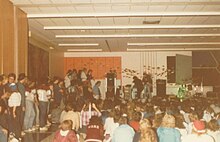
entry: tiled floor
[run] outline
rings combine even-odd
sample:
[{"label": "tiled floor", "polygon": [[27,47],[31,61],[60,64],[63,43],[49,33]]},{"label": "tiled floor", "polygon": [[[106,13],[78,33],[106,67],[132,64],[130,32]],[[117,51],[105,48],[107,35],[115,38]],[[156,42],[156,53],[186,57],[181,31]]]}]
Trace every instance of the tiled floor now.
[{"label": "tiled floor", "polygon": [[55,124],[51,125],[51,126],[47,132],[43,132],[37,131],[29,133],[26,133],[22,140],[22,142],[51,142],[51,139],[54,132],[58,130],[58,125],[54,125]]}]

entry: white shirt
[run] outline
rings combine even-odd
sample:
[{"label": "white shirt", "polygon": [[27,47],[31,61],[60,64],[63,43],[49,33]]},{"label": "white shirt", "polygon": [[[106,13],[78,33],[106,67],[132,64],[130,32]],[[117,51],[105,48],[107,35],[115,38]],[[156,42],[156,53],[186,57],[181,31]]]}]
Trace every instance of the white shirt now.
[{"label": "white shirt", "polygon": [[36,93],[36,89],[32,89],[31,92],[25,91],[26,100],[28,100],[34,102],[34,97]]},{"label": "white shirt", "polygon": [[87,79],[86,73],[83,71],[81,73],[81,79],[82,81],[86,81]]},{"label": "white shirt", "polygon": [[8,102],[8,106],[10,107],[19,106],[21,105],[21,94],[18,92],[13,92],[9,98]]},{"label": "white shirt", "polygon": [[114,119],[111,117],[107,117],[109,118],[106,118],[104,127],[105,131],[105,134],[103,135],[110,134],[111,138],[113,135],[113,133],[115,129],[119,126],[119,124],[114,122]]},{"label": "white shirt", "polygon": [[48,102],[49,100],[47,99],[49,99],[51,95],[51,91],[49,90],[38,89],[37,92],[39,101]]},{"label": "white shirt", "polygon": [[190,134],[182,137],[182,142],[214,142],[214,140],[210,135],[206,134],[199,135],[195,134]]}]

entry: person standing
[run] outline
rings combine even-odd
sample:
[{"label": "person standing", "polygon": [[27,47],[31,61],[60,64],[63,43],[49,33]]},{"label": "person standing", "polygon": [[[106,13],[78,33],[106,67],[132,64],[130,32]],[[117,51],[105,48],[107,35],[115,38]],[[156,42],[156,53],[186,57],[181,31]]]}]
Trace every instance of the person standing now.
[{"label": "person standing", "polygon": [[101,98],[101,94],[99,86],[100,88],[101,84],[101,81],[97,81],[94,86],[93,89],[94,98],[98,100],[99,99]]},{"label": "person standing", "polygon": [[[21,96],[21,107],[20,118],[21,116],[20,121],[20,123],[23,128],[24,121],[25,109],[26,104],[25,93],[26,89],[25,91],[25,85],[27,78],[25,74],[26,73],[20,73],[18,77],[17,88]],[[24,134],[23,132],[22,134]]]}]

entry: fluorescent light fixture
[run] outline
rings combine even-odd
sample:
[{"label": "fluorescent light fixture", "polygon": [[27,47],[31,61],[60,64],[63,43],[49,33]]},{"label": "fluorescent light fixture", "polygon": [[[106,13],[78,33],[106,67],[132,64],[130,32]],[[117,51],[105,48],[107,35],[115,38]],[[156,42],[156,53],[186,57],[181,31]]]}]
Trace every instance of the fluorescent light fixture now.
[{"label": "fluorescent light fixture", "polygon": [[68,52],[101,52],[103,50],[101,49],[67,49]]},{"label": "fluorescent light fixture", "polygon": [[208,51],[213,50],[220,50],[220,48],[167,48],[161,49],[155,48],[157,49],[149,48],[144,48],[146,49],[142,48],[141,49],[139,48],[127,48],[127,51],[137,52],[140,51],[205,51],[210,50]]},{"label": "fluorescent light fixture", "polygon": [[215,29],[220,28],[220,25],[133,25],[135,26],[129,25],[118,25],[116,26],[44,26],[44,29],[47,30],[112,30],[119,29],[117,30],[132,29],[192,29],[209,28],[213,28]]},{"label": "fluorescent light fixture", "polygon": [[55,48],[51,46],[48,48],[52,50]]},{"label": "fluorescent light fixture", "polygon": [[122,13],[119,12],[115,13],[66,13],[58,14],[60,13],[54,14],[28,14],[27,17],[30,18],[95,18],[112,17],[169,17],[186,16],[220,16],[220,12],[163,12],[165,13],[159,12],[145,12],[127,13]]},{"label": "fluorescent light fixture", "polygon": [[127,43],[128,46],[173,46],[176,45],[174,46],[183,45],[220,45],[220,42],[191,42],[193,43],[187,42],[189,43]]},{"label": "fluorescent light fixture", "polygon": [[148,38],[157,37],[216,37],[220,36],[220,34],[119,34],[115,35],[111,34],[113,35],[57,35],[54,37],[59,38],[143,38],[150,37]]},{"label": "fluorescent light fixture", "polygon": [[58,46],[68,47],[71,46],[99,46],[99,43],[74,43],[72,44],[58,44]]}]

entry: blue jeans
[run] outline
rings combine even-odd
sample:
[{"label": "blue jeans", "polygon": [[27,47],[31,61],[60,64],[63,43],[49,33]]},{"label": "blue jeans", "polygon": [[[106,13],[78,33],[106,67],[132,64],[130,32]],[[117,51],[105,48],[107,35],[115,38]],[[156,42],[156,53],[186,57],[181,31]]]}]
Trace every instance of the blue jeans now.
[{"label": "blue jeans", "polygon": [[39,113],[40,127],[45,127],[47,123],[47,116],[48,102],[39,101]]},{"label": "blue jeans", "polygon": [[1,128],[0,129],[0,142],[7,142],[7,135],[4,134]]},{"label": "blue jeans", "polygon": [[34,102],[29,100],[26,100],[26,107],[24,119],[24,129],[26,130],[33,127],[33,125],[35,118]]}]

